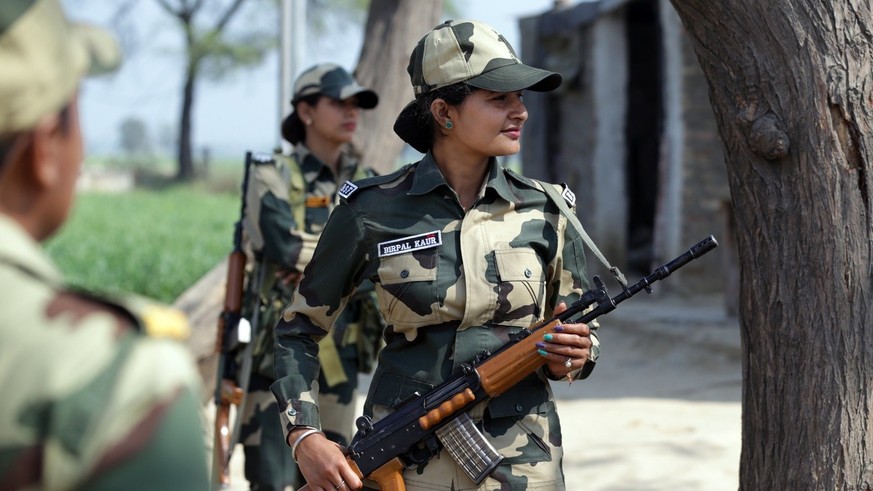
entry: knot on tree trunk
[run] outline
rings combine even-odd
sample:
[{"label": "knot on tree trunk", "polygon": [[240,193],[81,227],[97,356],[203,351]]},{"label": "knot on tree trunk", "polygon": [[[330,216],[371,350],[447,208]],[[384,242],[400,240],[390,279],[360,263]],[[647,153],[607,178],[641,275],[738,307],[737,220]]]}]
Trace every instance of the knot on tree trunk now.
[{"label": "knot on tree trunk", "polygon": [[768,112],[762,116],[754,120],[748,135],[748,142],[754,153],[770,161],[778,160],[788,155],[790,148],[790,141],[788,135],[780,128],[779,123],[774,114]]}]

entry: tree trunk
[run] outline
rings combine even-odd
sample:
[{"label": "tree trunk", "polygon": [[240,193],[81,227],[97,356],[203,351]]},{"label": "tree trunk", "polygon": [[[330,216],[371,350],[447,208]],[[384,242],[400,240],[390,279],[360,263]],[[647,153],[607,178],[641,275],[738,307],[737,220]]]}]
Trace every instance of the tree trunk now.
[{"label": "tree trunk", "polygon": [[195,62],[191,61],[188,65],[185,76],[185,82],[183,88],[183,96],[179,129],[178,154],[178,169],[176,178],[180,181],[187,181],[194,178],[194,173],[192,143],[192,115],[197,67]]},{"label": "tree trunk", "polygon": [[873,283],[873,219],[871,215],[871,164],[873,160],[873,12],[868,1],[783,0],[779,2],[688,0],[671,0],[692,38],[699,61],[710,83],[710,96],[724,145],[737,229],[741,282],[740,314],[743,348],[743,439],[740,472],[740,488],[755,491],[780,489],[867,490],[873,486]]},{"label": "tree trunk", "polygon": [[362,50],[355,73],[356,79],[363,85],[376,91],[381,99],[375,109],[361,112],[361,123],[355,139],[355,145],[361,154],[362,162],[382,174],[393,171],[397,166],[397,159],[405,143],[393,132],[394,121],[404,106],[413,99],[411,84],[406,69],[411,52],[419,39],[438,23],[442,9],[442,0],[423,2],[419,0],[373,0],[370,5]]}]

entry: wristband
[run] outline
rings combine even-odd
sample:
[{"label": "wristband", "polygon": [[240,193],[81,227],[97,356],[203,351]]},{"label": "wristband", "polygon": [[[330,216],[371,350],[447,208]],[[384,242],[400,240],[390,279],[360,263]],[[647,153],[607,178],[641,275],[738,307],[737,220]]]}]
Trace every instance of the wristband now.
[{"label": "wristband", "polygon": [[292,455],[292,459],[297,462],[296,452],[297,448],[302,441],[309,436],[317,433],[321,433],[321,431],[317,429],[313,428],[303,432],[294,442],[291,449]]}]

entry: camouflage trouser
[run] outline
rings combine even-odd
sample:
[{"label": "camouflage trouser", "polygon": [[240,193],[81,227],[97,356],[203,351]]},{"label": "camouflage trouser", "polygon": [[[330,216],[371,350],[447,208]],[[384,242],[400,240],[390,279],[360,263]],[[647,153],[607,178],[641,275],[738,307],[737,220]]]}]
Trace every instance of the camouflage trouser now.
[{"label": "camouflage trouser", "polygon": [[[272,380],[254,373],[251,379],[243,415],[243,425],[241,431],[241,441],[244,445],[245,459],[244,471],[252,491],[279,491],[290,485],[294,489],[303,485],[304,481],[291,455],[278,415],[278,404],[269,389]],[[357,348],[353,345],[338,348],[341,361],[348,381],[328,387],[324,375],[320,376],[319,412],[323,430],[328,438],[342,445],[349,445],[356,415],[355,406],[358,371]]]}]

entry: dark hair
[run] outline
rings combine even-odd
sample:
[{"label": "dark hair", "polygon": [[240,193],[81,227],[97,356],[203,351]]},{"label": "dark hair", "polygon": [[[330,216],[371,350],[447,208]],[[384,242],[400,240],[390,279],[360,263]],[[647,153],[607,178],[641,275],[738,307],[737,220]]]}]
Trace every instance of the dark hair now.
[{"label": "dark hair", "polygon": [[418,96],[415,100],[419,126],[424,129],[424,133],[430,137],[430,146],[432,146],[436,129],[433,116],[430,110],[431,104],[437,99],[443,99],[449,106],[458,106],[463,103],[466,98],[475,91],[480,89],[471,86],[464,82],[461,82],[438,88],[427,92]]},{"label": "dark hair", "polygon": [[305,96],[296,101],[293,105],[293,111],[282,122],[280,131],[283,138],[294,145],[305,140],[306,132],[305,127],[298,114],[298,107],[301,102],[305,102],[313,107],[323,95],[319,93]]}]

